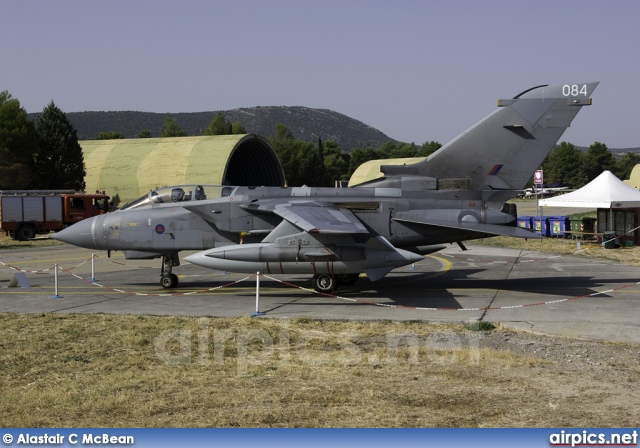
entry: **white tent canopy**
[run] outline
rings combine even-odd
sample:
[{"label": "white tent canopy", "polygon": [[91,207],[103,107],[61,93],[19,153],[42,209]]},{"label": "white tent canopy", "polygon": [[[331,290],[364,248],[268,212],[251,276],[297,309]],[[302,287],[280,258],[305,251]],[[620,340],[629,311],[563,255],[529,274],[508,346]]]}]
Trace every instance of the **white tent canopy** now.
[{"label": "white tent canopy", "polygon": [[640,207],[640,192],[632,187],[624,183],[609,171],[604,171],[602,174],[585,186],[573,192],[547,199],[540,200],[539,205],[545,207],[565,207],[588,208],[592,209],[599,208],[633,208]]}]

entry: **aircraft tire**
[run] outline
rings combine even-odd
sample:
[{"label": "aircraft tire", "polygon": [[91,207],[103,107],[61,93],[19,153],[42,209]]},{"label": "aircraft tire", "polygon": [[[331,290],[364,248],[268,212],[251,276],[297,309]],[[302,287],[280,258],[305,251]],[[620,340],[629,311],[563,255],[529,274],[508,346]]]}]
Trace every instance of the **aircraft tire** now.
[{"label": "aircraft tire", "polygon": [[360,273],[356,273],[354,274],[341,274],[336,276],[336,277],[340,284],[351,285],[355,284],[358,281]]},{"label": "aircraft tire", "polygon": [[332,293],[335,289],[335,281],[332,275],[328,274],[317,274],[313,276],[312,282],[314,289],[319,292],[323,293],[328,294]]},{"label": "aircraft tire", "polygon": [[162,276],[161,281],[161,286],[166,289],[170,289],[175,288],[178,284],[179,281],[177,275],[173,274],[170,274]]}]

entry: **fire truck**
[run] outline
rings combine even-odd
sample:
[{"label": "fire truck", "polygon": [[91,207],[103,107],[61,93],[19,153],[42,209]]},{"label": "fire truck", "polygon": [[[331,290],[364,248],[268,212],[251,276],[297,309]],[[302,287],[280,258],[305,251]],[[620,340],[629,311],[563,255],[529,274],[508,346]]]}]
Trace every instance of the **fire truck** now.
[{"label": "fire truck", "polygon": [[25,241],[34,238],[36,235],[60,230],[83,219],[109,212],[109,198],[104,191],[97,191],[93,194],[77,193],[72,190],[0,190],[0,230],[17,240]]}]

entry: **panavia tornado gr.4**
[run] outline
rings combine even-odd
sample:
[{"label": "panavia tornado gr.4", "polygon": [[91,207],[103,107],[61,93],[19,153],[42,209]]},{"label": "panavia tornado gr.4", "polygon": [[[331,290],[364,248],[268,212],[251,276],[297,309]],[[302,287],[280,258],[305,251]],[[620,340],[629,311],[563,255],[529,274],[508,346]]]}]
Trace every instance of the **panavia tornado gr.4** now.
[{"label": "panavia tornado gr.4", "polygon": [[444,244],[500,235],[528,238],[536,235],[515,226],[516,212],[504,202],[521,191],[582,107],[591,104],[591,95],[598,82],[539,86],[529,89],[510,99],[498,100],[498,109],[431,155],[416,164],[381,166],[382,177],[352,188],[266,187],[183,185],[155,190],[113,212],[82,221],[56,234],[52,238],[92,250],[122,250],[128,259],[162,258],[161,283],[164,288],[176,287],[178,279],[171,269],[180,263],[178,253],[183,250],[202,250],[185,258],[191,263],[223,271],[244,273],[311,274],[315,290],[332,291],[340,283],[354,283],[363,272],[373,281],[380,279],[393,269],[419,261],[426,254],[442,249]]}]

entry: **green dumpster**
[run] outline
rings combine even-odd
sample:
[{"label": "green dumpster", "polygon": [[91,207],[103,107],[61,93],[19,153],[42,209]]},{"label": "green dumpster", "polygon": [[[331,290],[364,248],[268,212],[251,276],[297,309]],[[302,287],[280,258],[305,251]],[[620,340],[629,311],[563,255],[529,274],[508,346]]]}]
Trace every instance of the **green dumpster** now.
[{"label": "green dumpster", "polygon": [[[583,236],[584,233],[591,234],[595,232],[595,227],[596,219],[589,217],[584,217],[580,218],[570,218],[570,230],[573,237],[578,237]],[[590,237],[593,235],[587,235]]]}]

